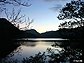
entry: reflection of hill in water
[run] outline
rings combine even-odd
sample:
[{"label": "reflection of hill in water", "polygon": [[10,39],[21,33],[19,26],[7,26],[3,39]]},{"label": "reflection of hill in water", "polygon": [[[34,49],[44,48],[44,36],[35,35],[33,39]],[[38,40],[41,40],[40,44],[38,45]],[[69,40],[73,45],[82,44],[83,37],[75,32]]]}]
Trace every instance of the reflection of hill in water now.
[{"label": "reflection of hill in water", "polygon": [[[82,43],[83,41],[76,41],[76,40],[66,40],[66,41],[49,41],[49,42],[47,41],[47,42],[46,41],[30,42],[29,40],[28,42],[18,42],[18,44],[16,44],[13,41],[12,44],[9,45],[8,44],[6,46],[4,45],[5,47],[4,47],[5,49],[4,50],[2,48],[0,50],[2,49],[5,54],[3,54],[1,53],[2,55],[6,56],[7,55],[10,54],[13,51],[18,48],[17,47],[20,46],[18,45],[19,44],[23,46],[30,47],[30,48],[33,47],[34,48],[36,46],[39,45],[39,47],[43,45],[44,46],[50,45],[51,47],[50,49],[48,48],[48,51],[45,51],[45,53],[49,52],[50,51],[51,54],[53,54],[53,55],[49,55],[50,58],[51,58],[51,60],[50,61],[53,63],[53,62],[56,62],[57,60],[52,60],[52,59],[58,59],[59,60],[58,62],[62,60],[67,59],[68,62],[68,59],[67,58],[70,58],[70,62],[71,60],[76,59],[76,54],[78,54],[78,56],[77,56],[79,60],[79,56],[81,58],[80,54],[82,54],[83,44]],[[41,57],[47,57],[46,54],[44,54],[42,55],[42,54],[40,54],[39,52],[43,53],[43,52],[39,51],[38,53],[35,53],[34,51],[33,53],[38,54],[38,56],[34,55],[33,57],[29,57],[27,59],[24,57],[26,62],[28,60],[29,62],[33,62],[29,60],[28,59],[36,60],[37,57],[38,57],[38,60],[41,60],[42,58]],[[60,54],[55,54],[54,52],[58,51],[57,49],[59,49],[55,47],[58,46],[61,47],[63,50],[61,50],[59,51],[60,52]],[[53,49],[53,47],[56,48],[56,49]],[[70,58],[70,55],[73,56]],[[39,48],[36,48],[36,49],[39,49]],[[0,57],[2,57],[1,54]],[[78,53],[80,53],[79,55]],[[35,58],[34,56],[36,56]],[[57,58],[58,56],[59,58]],[[15,53],[12,53],[15,54]],[[8,48],[6,49],[6,48]],[[26,56],[27,57],[27,55]],[[13,43],[14,43],[14,44]],[[1,46],[0,47],[1,47]],[[11,48],[10,48],[11,47]],[[27,48],[26,48],[27,49]],[[31,49],[32,50],[32,49]],[[33,49],[34,50],[34,49]],[[0,51],[1,52],[1,51]],[[18,52],[17,52],[18,53]],[[52,53],[53,52],[53,53]],[[39,54],[38,53],[39,53]],[[18,60],[18,59],[17,59]],[[51,60],[52,60],[52,61]],[[66,63],[66,62],[65,63]]]},{"label": "reflection of hill in water", "polygon": [[0,59],[5,57],[13,51],[20,45],[15,43],[17,42],[11,41],[7,41],[3,42],[5,41],[0,41],[1,42],[2,42],[0,45]]},{"label": "reflection of hill in water", "polygon": [[82,49],[83,47],[83,43],[82,45],[83,41],[84,40],[65,40],[67,41],[62,41],[54,42],[54,45],[56,45],[61,47],[65,47],[70,46],[72,48],[78,48]]}]

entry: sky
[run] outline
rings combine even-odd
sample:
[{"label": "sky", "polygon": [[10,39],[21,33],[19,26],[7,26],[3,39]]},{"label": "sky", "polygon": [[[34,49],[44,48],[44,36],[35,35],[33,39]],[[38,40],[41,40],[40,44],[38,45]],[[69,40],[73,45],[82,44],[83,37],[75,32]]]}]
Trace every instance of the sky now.
[{"label": "sky", "polygon": [[25,8],[23,13],[30,17],[30,19],[34,19],[34,22],[32,24],[32,29],[36,29],[37,31],[41,33],[44,32],[49,31],[53,31],[58,30],[58,26],[61,22],[62,21],[58,20],[57,16],[58,16],[60,10],[64,5],[65,4],[67,3],[65,2],[70,2],[70,0],[52,0],[54,1],[50,0],[48,1],[46,0],[31,0],[29,3],[33,4],[28,8]]},{"label": "sky", "polygon": [[[59,15],[60,10],[66,3],[72,1],[70,0],[30,0],[29,3],[32,4],[30,7],[21,7],[22,11],[21,14],[24,14],[31,19],[35,20],[34,21],[31,25],[32,26],[31,29],[35,29],[36,30],[40,33],[42,33],[48,31],[53,31],[58,30],[58,25],[63,21],[58,20],[57,16]],[[12,9],[13,6],[8,6],[9,9]],[[18,9],[17,6],[16,8]]]}]

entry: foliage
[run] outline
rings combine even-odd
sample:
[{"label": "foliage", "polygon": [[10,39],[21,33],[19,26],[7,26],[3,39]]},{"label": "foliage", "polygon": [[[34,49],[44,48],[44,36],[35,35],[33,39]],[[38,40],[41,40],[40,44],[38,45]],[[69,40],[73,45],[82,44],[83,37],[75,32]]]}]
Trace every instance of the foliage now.
[{"label": "foliage", "polygon": [[79,22],[75,21],[67,21],[69,22],[66,21],[62,23],[59,23],[61,24],[57,27],[63,28],[67,28],[72,29],[70,28],[80,27],[80,22],[78,21]]},{"label": "foliage", "polygon": [[[58,49],[48,48],[47,51],[48,54],[46,55],[44,52],[43,54],[39,53],[33,57],[32,56],[29,58],[25,58],[24,60],[26,61],[23,63],[68,63],[66,62],[72,63],[77,61],[74,60],[79,60],[79,62],[82,62],[82,50],[78,49],[73,49],[69,46],[66,47],[60,51]],[[56,45],[52,47],[55,47],[59,45],[55,42],[53,45]],[[56,53],[57,50],[59,53]],[[61,47],[60,44],[59,46]],[[44,61],[43,59],[44,57]],[[29,61],[29,59],[30,59],[30,60]],[[32,60],[32,61],[31,62],[31,60]],[[41,62],[38,62],[39,61]]]},{"label": "foliage", "polygon": [[45,58],[46,60],[45,55],[45,51],[42,55],[41,52],[39,52],[39,53],[34,56],[35,57],[31,56],[28,58],[23,58],[23,61],[21,62],[26,63],[45,63]]},{"label": "foliage", "polygon": [[[66,4],[61,10],[59,15],[58,16],[59,21],[60,20],[69,19],[73,19],[73,20],[71,21],[76,24],[78,25],[79,23],[80,26],[84,26],[84,2],[83,2],[80,0],[77,1],[71,1],[70,3],[66,3]],[[75,22],[74,22],[72,21],[74,20],[75,20]]]}]

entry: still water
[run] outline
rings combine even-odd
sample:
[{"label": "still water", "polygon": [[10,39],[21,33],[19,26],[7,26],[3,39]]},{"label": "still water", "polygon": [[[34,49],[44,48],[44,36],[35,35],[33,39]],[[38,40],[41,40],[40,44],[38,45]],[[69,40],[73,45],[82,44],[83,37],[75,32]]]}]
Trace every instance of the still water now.
[{"label": "still water", "polygon": [[[51,39],[50,38],[42,39],[40,37],[39,39],[35,39],[35,38],[32,39],[31,37],[29,40],[28,38],[22,39],[21,40],[19,39],[19,41],[16,44],[18,44],[19,45],[8,54],[2,60],[4,60],[4,59],[8,61],[12,60],[13,61],[17,60],[18,63],[20,62],[23,61],[24,58],[30,58],[30,56],[35,57],[36,56],[36,54],[39,54],[40,51],[40,55],[43,54],[45,52],[45,55],[44,56],[47,56],[47,58],[44,63],[50,63],[48,61],[53,61],[53,60],[56,59],[56,56],[55,55],[59,54],[59,56],[57,56],[61,58],[62,57],[62,54],[64,56],[65,53],[66,59],[68,63],[68,60],[70,60],[70,58],[69,57],[71,57],[74,58],[75,60],[72,61],[75,61],[76,59],[75,57],[72,57],[72,56],[76,56],[79,57],[79,58],[76,58],[79,59],[79,62],[80,62],[80,60],[81,60],[82,63],[82,59],[79,59],[79,58],[82,58],[80,56],[82,56],[82,49],[81,49],[80,45],[79,45],[79,42],[76,41],[74,42],[74,41],[71,42],[71,41],[67,40],[67,39],[60,39],[60,38],[58,38],[56,39],[56,38],[51,38]],[[52,56],[53,55],[53,57],[55,56],[55,58],[54,59],[51,57],[50,56]],[[80,54],[78,56],[76,55],[75,54]],[[75,54],[72,54],[74,52]],[[78,47],[78,45],[80,46]],[[68,54],[67,52],[69,52]],[[65,58],[63,58],[65,60]],[[68,57],[69,59],[67,59]],[[52,58],[53,60],[51,60]],[[66,52],[66,51],[68,51]],[[70,56],[70,55],[72,55]],[[38,63],[36,62],[36,63]],[[12,46],[13,47],[13,46]],[[11,48],[11,47],[10,47]],[[75,52],[74,51],[75,51]],[[39,55],[38,55],[39,56]],[[49,56],[49,57],[48,56]],[[44,61],[44,60],[43,61]],[[60,60],[61,61],[61,60]],[[54,62],[55,62],[55,61]],[[33,62],[32,62],[33,63]]]}]

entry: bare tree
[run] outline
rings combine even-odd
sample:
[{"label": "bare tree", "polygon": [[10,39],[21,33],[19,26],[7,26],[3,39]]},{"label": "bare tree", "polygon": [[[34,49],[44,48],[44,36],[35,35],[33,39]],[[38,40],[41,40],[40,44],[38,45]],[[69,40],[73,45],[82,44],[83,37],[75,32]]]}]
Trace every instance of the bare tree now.
[{"label": "bare tree", "polygon": [[22,24],[25,24],[25,26],[19,29],[21,29],[26,30],[32,27],[31,25],[34,21],[32,18],[31,20],[28,16],[27,20],[25,17],[25,22]]},{"label": "bare tree", "polygon": [[12,11],[8,12],[8,10],[5,10],[6,19],[12,23],[13,25],[17,27],[17,26],[19,23],[23,23],[23,17],[24,19],[25,15],[20,15],[21,11],[21,9],[20,9],[16,12],[14,8],[13,7]]},{"label": "bare tree", "polygon": [[23,6],[28,7],[32,5],[30,3],[29,5],[29,0],[24,0],[26,1],[22,0],[0,0],[0,12],[1,12],[6,9],[8,5],[19,6]]},{"label": "bare tree", "polygon": [[[21,6],[28,7],[32,5],[30,3],[29,5],[29,0],[0,0],[0,12],[3,13],[1,12],[5,13],[7,21],[8,19],[12,24],[18,28],[21,27],[18,25],[25,23],[25,27],[21,28],[24,29],[22,28],[27,29],[29,29],[31,24],[33,21],[34,20],[30,20],[29,17],[27,21],[26,19],[26,16],[25,15],[21,15],[21,9],[20,9],[16,11],[17,10],[13,8],[12,11],[9,12],[8,8],[6,7],[9,5],[17,6]],[[0,13],[0,15],[1,15],[1,14]]]},{"label": "bare tree", "polygon": [[0,5],[12,4],[13,5],[20,5],[25,6],[29,6],[31,5],[27,2],[30,0],[26,0],[26,2],[22,0],[0,0]]},{"label": "bare tree", "polygon": [[[6,19],[9,21],[15,26],[20,29],[24,29],[22,28],[27,29],[29,29],[31,24],[33,23],[33,18],[31,21],[28,16],[28,19],[26,21],[26,16],[25,15],[21,15],[21,9],[20,9],[16,12],[14,8],[13,8],[11,12],[8,12],[8,10],[5,10]],[[18,25],[23,24],[25,23],[25,27],[21,28],[19,28],[20,26]]]}]

